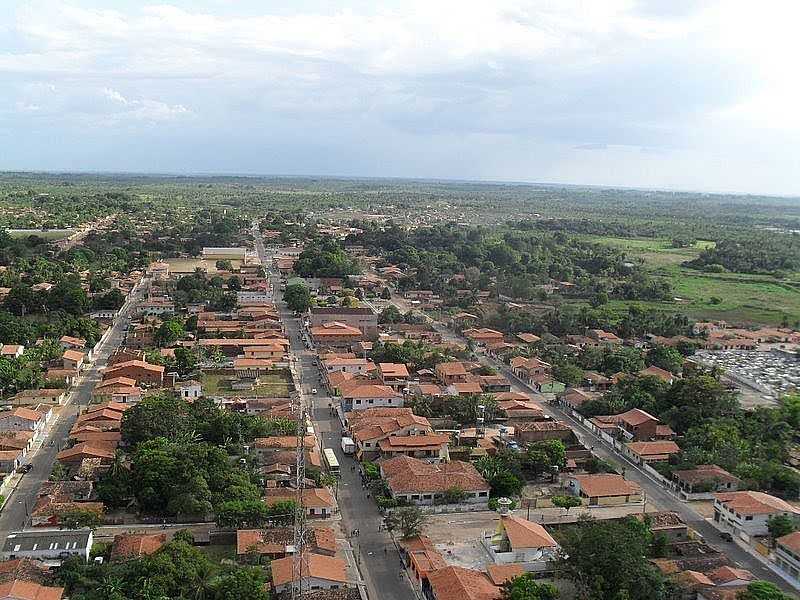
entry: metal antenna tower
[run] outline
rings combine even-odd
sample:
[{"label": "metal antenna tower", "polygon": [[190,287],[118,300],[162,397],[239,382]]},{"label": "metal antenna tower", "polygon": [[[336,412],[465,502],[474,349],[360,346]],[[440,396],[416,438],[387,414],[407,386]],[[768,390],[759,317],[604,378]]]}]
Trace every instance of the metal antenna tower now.
[{"label": "metal antenna tower", "polygon": [[291,598],[295,600],[302,598],[303,593],[302,586],[303,565],[307,534],[305,514],[303,503],[303,492],[305,485],[305,445],[306,423],[306,411],[303,403],[302,394],[298,396],[299,406],[297,420],[296,453],[295,500],[296,505],[294,519],[294,555],[292,568],[293,578]]}]

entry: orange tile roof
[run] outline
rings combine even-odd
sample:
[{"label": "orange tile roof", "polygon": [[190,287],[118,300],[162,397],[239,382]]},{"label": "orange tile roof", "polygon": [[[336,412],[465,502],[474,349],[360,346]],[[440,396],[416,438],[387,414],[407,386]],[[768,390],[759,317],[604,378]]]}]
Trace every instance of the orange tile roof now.
[{"label": "orange tile roof", "polygon": [[[301,569],[304,576],[335,582],[342,584],[347,582],[346,564],[344,560],[315,553],[306,553],[301,557],[302,562]],[[293,568],[295,557],[292,556],[275,560],[270,563],[273,586],[281,586],[294,581]]]},{"label": "orange tile roof", "polygon": [[445,434],[429,434],[427,435],[395,436],[386,437],[379,442],[380,449],[387,452],[395,450],[402,451],[410,449],[437,448],[447,444],[450,438]]},{"label": "orange tile roof", "polygon": [[[335,500],[332,494],[327,488],[306,488],[302,490],[301,501],[303,508],[333,508],[335,505]],[[266,489],[265,493],[265,502],[269,505],[288,500],[295,500],[296,497],[295,490],[287,488]]]},{"label": "orange tile roof", "polygon": [[399,456],[380,463],[381,469],[391,490],[395,493],[403,494],[410,493],[440,493],[456,487],[468,492],[481,491],[489,491],[489,485],[478,472],[472,464],[459,461],[455,461],[434,465],[421,460],[405,456]]},{"label": "orange tile roof", "polygon": [[383,376],[400,377],[408,377],[409,373],[406,365],[401,363],[379,363],[378,366]]},{"label": "orange tile roof", "polygon": [[481,572],[456,566],[450,566],[430,573],[428,577],[430,585],[437,600],[497,600],[501,598],[500,588],[492,583],[487,575]]},{"label": "orange tile roof", "polygon": [[466,375],[466,370],[461,362],[446,362],[444,363],[440,363],[436,365],[436,371],[440,372],[444,375]]},{"label": "orange tile roof", "polygon": [[762,492],[750,491],[738,491],[736,492],[730,492],[714,494],[715,499],[724,504],[730,509],[735,510],[737,513],[745,515],[767,515],[779,512],[785,512],[789,513],[800,514],[800,510],[792,505],[781,499]]},{"label": "orange tile roof", "polygon": [[152,554],[164,545],[167,537],[165,533],[155,534],[146,534],[119,534],[114,537],[111,553],[111,559],[116,560],[128,558],[137,558],[141,556]]},{"label": "orange tile roof", "polygon": [[371,384],[361,384],[349,388],[343,392],[343,398],[356,398],[360,399],[373,398],[399,398],[403,396],[390,387],[385,385]]},{"label": "orange tile roof", "polygon": [[22,407],[18,407],[12,411],[4,414],[0,415],[0,419],[2,419],[14,417],[18,417],[25,420],[32,421],[36,422],[42,419],[44,415],[36,411],[26,408]]},{"label": "orange tile roof", "polygon": [[7,598],[13,600],[60,600],[63,596],[64,588],[44,586],[34,582],[15,579],[0,584],[0,598]]},{"label": "orange tile roof", "polygon": [[85,354],[82,352],[74,350],[65,350],[63,353],[62,358],[69,360],[77,361],[81,361],[85,358]]},{"label": "orange tile roof", "polygon": [[242,555],[246,554],[253,549],[260,554],[278,554],[287,552],[287,547],[294,544],[293,530],[288,528],[276,528],[264,530],[260,529],[244,530],[237,530],[236,534],[237,554]]},{"label": "orange tile roof", "polygon": [[515,550],[527,548],[553,548],[557,547],[557,543],[542,525],[514,516],[501,516],[501,524],[505,531],[512,549]]},{"label": "orange tile roof", "polygon": [[504,565],[492,564],[487,566],[487,574],[494,585],[501,586],[506,582],[516,577],[525,573],[524,568],[519,564],[510,564]]},{"label": "orange tile roof", "polygon": [[657,455],[665,455],[676,454],[680,452],[680,449],[676,443],[672,441],[654,441],[650,442],[632,442],[625,445],[631,450],[631,451],[640,456],[645,457]]},{"label": "orange tile roof", "polygon": [[613,474],[590,474],[586,475],[577,475],[572,478],[579,482],[581,490],[586,496],[594,497],[625,496],[641,493],[641,489],[637,483],[625,479],[621,475]]},{"label": "orange tile roof", "polygon": [[[752,581],[757,578],[748,570],[725,565],[706,573],[706,574],[713,583],[719,585],[729,583],[736,580],[747,581]],[[781,537],[777,540],[780,544]],[[800,536],[798,536],[798,540],[800,541]]]}]

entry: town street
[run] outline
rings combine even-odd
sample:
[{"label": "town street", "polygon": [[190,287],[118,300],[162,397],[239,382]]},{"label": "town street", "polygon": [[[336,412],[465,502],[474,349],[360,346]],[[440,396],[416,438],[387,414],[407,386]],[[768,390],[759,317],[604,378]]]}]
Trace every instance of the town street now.
[{"label": "town street", "polygon": [[[300,320],[293,315],[282,300],[279,277],[273,273],[272,280],[276,305],[279,309],[293,353],[296,357],[303,397],[322,446],[333,448],[340,463],[341,473],[337,492],[337,499],[345,531],[359,530],[359,537],[350,537],[350,542],[364,580],[369,598],[373,600],[408,600],[416,596],[407,578],[396,549],[388,532],[382,529],[382,517],[372,499],[366,497],[366,491],[362,488],[357,464],[351,457],[344,455],[340,446],[341,428],[338,418],[331,414],[329,407],[330,398],[326,395],[317,364],[315,352],[306,349],[300,333]],[[271,271],[269,260],[260,235],[256,235],[256,248],[265,268]],[[318,395],[309,394],[312,389],[318,389]]]},{"label": "town street", "polygon": [[42,483],[48,479],[58,453],[65,445],[72,427],[82,408],[89,404],[92,390],[101,377],[101,370],[105,365],[110,354],[119,347],[124,337],[124,330],[132,306],[142,295],[142,287],[140,283],[134,288],[113,322],[108,336],[102,341],[95,354],[94,360],[74,385],[64,405],[58,408],[58,412],[54,411],[54,423],[50,428],[49,434],[38,450],[34,450],[25,457],[25,462],[33,464],[33,468],[29,473],[22,475],[16,486],[10,494],[0,514],[0,543],[4,542],[9,532],[24,529]]}]

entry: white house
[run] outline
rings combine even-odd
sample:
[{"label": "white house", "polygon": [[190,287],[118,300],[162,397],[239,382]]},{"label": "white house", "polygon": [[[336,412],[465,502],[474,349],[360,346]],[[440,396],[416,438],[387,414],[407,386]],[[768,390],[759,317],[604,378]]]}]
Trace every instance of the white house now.
[{"label": "white house", "polygon": [[179,397],[186,399],[194,399],[202,397],[203,393],[201,383],[195,380],[185,381],[176,384],[175,389]]},{"label": "white house", "polygon": [[20,531],[10,533],[4,543],[2,553],[4,560],[11,560],[19,558],[27,558],[46,561],[60,561],[69,556],[78,555],[88,562],[93,541],[93,533],[91,529],[66,530],[48,529],[38,529],[40,530]]},{"label": "white house", "polygon": [[382,407],[402,408],[404,404],[404,399],[402,395],[389,386],[385,385],[370,384],[366,384],[349,387],[342,391],[342,400],[341,405],[344,412],[356,411],[362,409]]},{"label": "white house", "polygon": [[762,492],[750,491],[735,491],[737,492],[718,493],[714,495],[714,524],[721,529],[729,529],[746,541],[753,536],[760,536],[768,534],[767,522],[771,516],[786,515],[800,522],[800,510],[781,499]]},{"label": "white house", "polygon": [[12,411],[0,414],[0,432],[23,431],[30,431],[34,433],[34,437],[37,437],[43,429],[47,420],[47,415],[31,409],[23,407],[18,407]]},{"label": "white house", "polygon": [[513,515],[502,515],[496,531],[483,533],[483,544],[496,564],[502,564],[521,563],[525,570],[542,572],[551,569],[551,564],[557,556],[558,545],[546,529],[541,525]]}]

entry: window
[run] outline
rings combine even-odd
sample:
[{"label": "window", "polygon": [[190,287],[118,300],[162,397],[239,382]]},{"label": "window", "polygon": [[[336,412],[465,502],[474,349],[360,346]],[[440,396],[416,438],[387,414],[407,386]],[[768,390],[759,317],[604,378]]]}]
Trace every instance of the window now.
[{"label": "window", "polygon": [[753,520],[753,516],[746,516],[745,519],[746,521],[750,521]]}]

